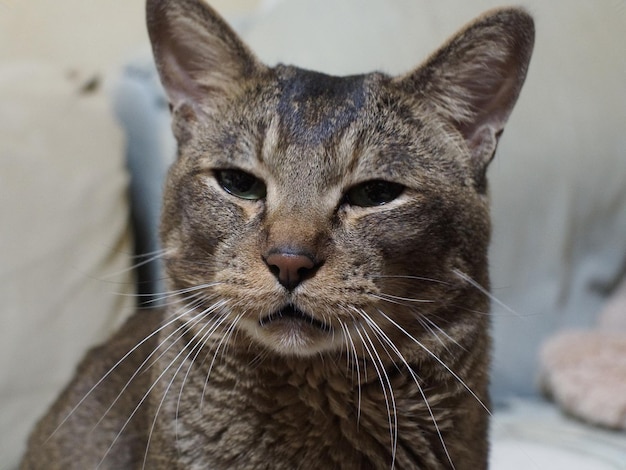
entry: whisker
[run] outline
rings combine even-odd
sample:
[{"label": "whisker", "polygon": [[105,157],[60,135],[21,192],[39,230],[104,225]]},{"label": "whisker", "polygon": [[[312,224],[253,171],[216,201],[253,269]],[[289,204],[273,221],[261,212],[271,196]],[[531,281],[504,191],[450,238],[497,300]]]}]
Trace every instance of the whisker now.
[{"label": "whisker", "polygon": [[136,254],[130,256],[131,259],[141,259],[147,257],[151,257],[159,254],[163,254],[166,253],[166,249],[160,248],[162,249],[155,250],[153,251]]},{"label": "whisker", "polygon": [[387,343],[388,345],[405,366],[412,378],[423,400],[442,446],[448,460],[453,470],[456,468],[449,453],[448,449],[437,421],[431,406],[426,396],[424,389],[419,383],[419,379],[412,368],[394,343],[382,329],[363,309],[359,309],[364,319],[377,335],[377,338]]},{"label": "whisker", "polygon": [[442,360],[408,332],[400,325],[379,309],[379,313],[404,334],[412,341],[415,343],[430,356],[433,358],[461,384],[490,416],[492,415],[491,411],[468,385],[446,364]]},{"label": "whisker", "polygon": [[341,321],[338,321],[342,332],[343,338],[343,344],[345,345],[346,363],[346,371],[350,372],[352,381],[354,384],[354,368],[350,364],[351,354],[349,342],[348,335],[345,324]]},{"label": "whisker", "polygon": [[448,353],[451,353],[450,345],[443,341],[437,333],[438,332],[445,337],[448,341],[467,353],[467,349],[462,346],[452,337],[444,330],[440,327],[432,320],[425,316],[418,315],[416,318],[420,325],[432,335],[441,345]]},{"label": "whisker", "polygon": [[[93,427],[92,431],[96,429],[105,418],[122,396],[131,384],[134,379],[143,371],[144,372],[150,369],[177,343],[182,339],[187,331],[200,322],[208,314],[212,312],[207,309],[188,319],[165,338],[161,342],[144,360],[135,371],[113,401]],[[183,331],[174,341],[153,360],[149,363],[151,359],[163,345],[180,331]],[[187,310],[186,314],[194,310],[194,307]]]},{"label": "whisker", "polygon": [[187,320],[168,336],[163,342],[169,339],[181,330],[182,332],[175,341],[150,363],[146,368],[146,370],[150,369],[156,363],[160,360],[163,355],[179,341],[184,338],[185,334],[200,323],[210,314],[218,310],[223,308],[228,304],[228,300],[221,300],[213,304]]},{"label": "whisker", "polygon": [[[96,468],[96,470],[100,467],[119,439],[124,431],[150,394],[165,375],[169,371],[176,361],[178,361],[190,344],[186,344],[170,363],[159,375],[153,382],[134,409],[130,414],[105,452],[100,462]],[[219,302],[222,304],[228,303],[226,301]],[[202,314],[207,315],[206,311]]]},{"label": "whisker", "polygon": [[[149,449],[152,437],[159,414],[170,390],[179,372],[188,361],[192,354],[197,350],[194,357],[191,361],[181,385],[175,415],[175,432],[177,443],[179,434],[178,427],[179,410],[183,389],[195,359],[202,349],[205,340],[216,331],[219,326],[227,319],[223,315],[216,324],[206,323],[195,333],[193,337],[185,346],[183,350],[188,348],[193,344],[189,352],[180,362],[180,364],[174,373],[165,390],[162,398],[156,409],[146,445],[142,469],[145,469],[149,453]],[[204,317],[205,318],[211,312],[207,312]],[[202,333],[206,328],[207,332]],[[202,335],[200,339],[197,338]]]},{"label": "whisker", "polygon": [[469,276],[456,268],[451,271],[461,279],[471,285],[495,303],[505,309],[505,310],[519,318],[524,318],[524,317],[508,306],[501,301],[485,288]]},{"label": "whisker", "polygon": [[341,326],[345,336],[347,340],[346,345],[350,347],[353,355],[356,368],[357,378],[357,428],[360,424],[361,412],[361,403],[362,399],[361,384],[360,361],[356,349],[354,342],[349,332],[348,326],[341,322]]},{"label": "whisker", "polygon": [[187,288],[151,294],[132,294],[121,292],[114,293],[117,295],[125,297],[154,297],[154,299],[150,301],[146,301],[145,303],[158,303],[162,301],[170,298],[187,294],[201,290],[207,289],[221,284],[221,282],[211,282],[194,286]]},{"label": "whisker", "polygon": [[[201,346],[198,350],[195,355],[190,362],[189,367],[182,382],[177,405],[176,412],[176,417],[177,419],[179,414],[178,411],[180,406],[182,393],[185,384],[187,380],[189,374],[193,365],[196,361],[198,356],[206,344],[206,340],[213,334],[214,334],[221,325],[227,320],[227,316],[221,316],[209,329],[202,337],[197,343]],[[200,331],[210,324],[208,322]],[[196,339],[196,336],[193,337]]]},{"label": "whisker", "polygon": [[137,295],[137,297],[145,297],[150,299],[148,300],[141,300],[141,304],[136,308],[139,310],[151,310],[157,308],[164,309],[171,306],[176,306],[181,304],[186,306],[195,305],[196,307],[208,302],[211,301],[213,296],[209,297],[202,292],[198,292],[193,294],[186,294],[179,296],[170,296],[168,302],[163,302],[162,299],[152,298],[154,296],[150,294],[145,294]]},{"label": "whisker", "polygon": [[[383,362],[366,330],[362,325],[356,324],[355,330],[359,336],[371,359],[379,379],[385,400],[387,410],[391,444],[392,446],[392,458],[391,469],[395,468],[395,462],[397,450],[397,444],[398,428],[396,404],[392,386],[384,366]],[[365,338],[370,345],[371,349],[366,345]],[[364,331],[362,335],[360,329]],[[387,392],[389,389],[389,395]],[[392,417],[393,410],[393,419]]]},{"label": "whisker", "polygon": [[378,294],[370,293],[369,295],[375,298],[385,301],[402,305],[404,305],[404,302],[413,303],[434,303],[434,300],[420,299],[416,299],[397,296],[389,294],[383,294],[385,293]]},{"label": "whisker", "polygon": [[209,383],[211,373],[217,357],[221,348],[225,341],[229,341],[234,331],[239,320],[243,317],[244,313],[240,313],[231,323],[229,327],[225,333],[222,337],[217,346],[207,373],[200,402],[200,408],[202,408],[204,403],[205,395],[207,387]]},{"label": "whisker", "polygon": [[190,312],[188,311],[179,314],[180,309],[171,320],[162,325],[139,342],[120,359],[88,390],[80,401],[72,408],[68,414],[57,426],[46,440],[45,442],[47,442],[56,435],[59,430],[71,417],[76,411],[107,378],[131,355],[139,348],[161,331],[185,316]]},{"label": "whisker", "polygon": [[143,266],[163,257],[167,252],[168,251],[164,249],[151,252],[132,256],[132,259],[143,259],[127,267],[122,269],[115,272],[106,274],[101,280],[105,280],[114,278]]},{"label": "whisker", "polygon": [[450,286],[451,284],[445,281],[427,277],[407,275],[376,275],[372,274],[371,277],[381,279],[402,279],[422,281],[435,283]]}]

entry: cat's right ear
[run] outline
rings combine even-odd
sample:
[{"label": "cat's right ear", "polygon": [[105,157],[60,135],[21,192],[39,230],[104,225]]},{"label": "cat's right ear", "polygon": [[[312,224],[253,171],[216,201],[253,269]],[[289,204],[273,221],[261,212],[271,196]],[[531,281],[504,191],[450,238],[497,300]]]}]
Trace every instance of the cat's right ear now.
[{"label": "cat's right ear", "polygon": [[171,108],[175,112],[182,108],[189,109],[195,114],[206,114],[211,112],[213,103],[238,91],[243,81],[259,73],[264,67],[254,56],[236,34],[220,16],[201,0],[147,0],[146,9],[148,31],[158,72],[169,99]]},{"label": "cat's right ear", "polygon": [[396,79],[408,92],[415,95],[433,111],[443,117],[456,128],[464,139],[476,173],[477,187],[484,189],[484,173],[495,152],[499,137],[516,102],[525,79],[534,43],[534,23],[532,17],[522,9],[506,8],[492,11],[471,23],[454,36],[419,68]]}]

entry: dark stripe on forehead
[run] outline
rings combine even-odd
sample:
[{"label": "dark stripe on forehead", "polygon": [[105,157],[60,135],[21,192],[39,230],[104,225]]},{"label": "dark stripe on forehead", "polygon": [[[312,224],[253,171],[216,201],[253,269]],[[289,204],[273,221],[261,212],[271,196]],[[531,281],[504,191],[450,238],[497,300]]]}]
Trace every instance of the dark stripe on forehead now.
[{"label": "dark stripe on forehead", "polygon": [[294,144],[317,145],[332,140],[334,136],[340,135],[346,127],[356,119],[359,112],[365,105],[365,97],[364,76],[337,77],[315,72],[308,71],[292,67],[280,67],[279,72],[280,97],[277,110],[279,115],[281,139]]}]

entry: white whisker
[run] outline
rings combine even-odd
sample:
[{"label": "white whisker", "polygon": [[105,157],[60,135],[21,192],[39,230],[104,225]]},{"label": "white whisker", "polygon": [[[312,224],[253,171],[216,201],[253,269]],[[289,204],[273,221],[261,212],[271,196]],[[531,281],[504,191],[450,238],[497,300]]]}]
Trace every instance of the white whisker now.
[{"label": "white whisker", "polygon": [[491,411],[468,385],[446,364],[435,354],[409,333],[400,325],[383,312],[379,310],[379,313],[404,334],[413,342],[416,344],[430,356],[434,359],[464,387],[480,405],[490,416],[492,415]]},{"label": "white whisker", "polygon": [[147,303],[158,303],[169,298],[181,296],[194,292],[207,289],[222,284],[219,282],[211,282],[187,288],[169,291],[162,292],[158,292],[153,294],[132,294],[120,292],[115,293],[116,295],[124,297],[155,297],[150,301],[145,302]]},{"label": "white whisker", "polygon": [[[176,361],[178,361],[185,351],[190,345],[186,344],[177,355],[172,360],[168,366],[164,368],[157,378],[153,382],[134,409],[130,414],[105,452],[101,460],[96,469],[100,467],[118,440],[133,418],[137,413],[150,394],[165,375],[169,371]],[[228,303],[225,301],[221,301],[220,304]],[[207,311],[202,313],[206,316]]]},{"label": "white whisker", "polygon": [[447,352],[451,353],[450,345],[445,342],[437,333],[438,332],[450,342],[462,350],[468,351],[462,346],[452,337],[444,330],[440,327],[431,319],[425,316],[417,316],[418,322],[436,339]]},{"label": "white whisker", "polygon": [[432,278],[418,276],[406,275],[371,275],[372,278],[385,279],[403,279],[421,281],[430,282],[444,285],[449,286],[450,284],[448,282]]},{"label": "white whisker", "polygon": [[[397,450],[397,446],[398,428],[396,404],[392,386],[384,366],[383,362],[367,332],[362,325],[355,324],[355,330],[359,336],[371,359],[377,374],[383,393],[387,410],[390,437],[392,448],[392,458],[391,469],[394,470]],[[366,345],[369,343],[372,349]]]},{"label": "white whisker", "polygon": [[165,249],[133,256],[132,259],[143,259],[123,269],[119,270],[115,272],[106,274],[102,280],[112,279],[143,266],[163,257],[167,252]]},{"label": "white whisker", "polygon": [[[180,364],[174,373],[164,392],[163,396],[156,409],[146,444],[142,469],[145,469],[149,452],[150,444],[159,414],[170,390],[178,374],[185,364],[189,362],[188,369],[182,382],[175,414],[176,441],[178,442],[178,422],[180,402],[184,386],[194,362],[202,348],[206,339],[215,332],[227,317],[221,317],[216,324],[206,323],[196,332],[191,340],[185,344],[183,351],[193,345],[186,356],[181,360]],[[189,361],[190,357],[197,350],[193,359]],[[206,318],[209,312],[203,316]],[[201,335],[201,339],[196,339]],[[206,328],[208,330],[203,333]],[[175,361],[178,357],[176,355]]]},{"label": "white whisker", "polygon": [[231,323],[219,342],[216,348],[211,362],[208,369],[206,376],[205,382],[201,396],[200,404],[200,408],[203,407],[206,390],[209,383],[210,377],[215,361],[224,342],[229,340],[238,322],[245,313],[240,313]]},{"label": "white whisker", "polygon": [[370,293],[369,295],[375,298],[385,301],[402,305],[406,302],[411,303],[433,303],[436,301],[431,300],[421,299],[417,299],[409,298],[387,294],[382,293],[378,294]]},{"label": "white whisker", "polygon": [[523,318],[523,316],[519,314],[514,310],[505,304],[501,301],[485,288],[469,276],[461,271],[457,269],[452,269],[452,272],[461,279],[471,285],[495,303],[505,309],[505,310],[519,318]]},{"label": "white whisker", "polygon": [[[170,349],[180,340],[184,337],[184,335],[205,319],[207,315],[212,313],[224,307],[228,303],[226,300],[222,300],[201,311],[187,320],[182,324],[162,341],[162,344],[177,333],[182,331],[178,338],[174,341],[158,356],[145,368],[147,370],[153,367],[162,357]],[[156,351],[155,351],[145,360],[148,360]]]},{"label": "white whisker", "polygon": [[360,360],[358,356],[354,342],[349,332],[348,326],[342,322],[341,325],[342,329],[347,340],[347,345],[349,344],[350,348],[351,348],[354,361],[356,367],[357,379],[357,428],[360,424],[361,412],[361,404],[362,398],[361,385]]},{"label": "white whisker", "polygon": [[[120,399],[136,377],[142,372],[150,369],[177,343],[182,339],[187,332],[201,321],[210,311],[205,310],[187,320],[166,337],[160,343],[144,360],[136,369],[116,397],[93,427],[92,431],[96,429]],[[151,359],[168,340],[181,331],[183,332],[163,350],[150,364],[146,366]],[[189,312],[193,310],[193,309],[187,311]]]},{"label": "white whisker", "polygon": [[107,378],[131,355],[139,348],[148,341],[155,336],[161,331],[188,314],[190,310],[179,313],[184,309],[180,309],[172,319],[162,325],[139,342],[111,367],[86,393],[80,401],[73,407],[65,418],[61,421],[50,435],[46,441],[47,443],[71,417],[76,411]]},{"label": "white whisker", "polygon": [[431,406],[422,387],[419,382],[419,378],[416,376],[415,372],[398,348],[388,336],[368,314],[364,310],[360,309],[360,311],[364,319],[377,335],[378,339],[387,343],[388,345],[405,366],[412,378],[424,402],[445,454],[453,470],[456,468],[453,462]]}]

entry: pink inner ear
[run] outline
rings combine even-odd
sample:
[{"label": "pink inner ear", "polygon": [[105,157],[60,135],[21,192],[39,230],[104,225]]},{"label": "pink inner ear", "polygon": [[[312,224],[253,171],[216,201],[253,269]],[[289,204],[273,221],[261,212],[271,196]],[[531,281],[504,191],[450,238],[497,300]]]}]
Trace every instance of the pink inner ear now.
[{"label": "pink inner ear", "polygon": [[465,138],[472,155],[473,160],[478,163],[488,164],[494,156],[499,138],[516,101],[521,85],[519,74],[520,65],[517,60],[513,53],[505,63],[495,58],[487,62],[479,69],[473,69],[471,74],[462,85],[469,92],[466,100],[472,116],[456,125]]},{"label": "pink inner ear", "polygon": [[482,70],[473,70],[473,75],[466,80],[462,85],[467,91],[466,101],[472,116],[464,122],[460,123],[459,129],[467,139],[471,140],[473,135],[482,133],[481,128],[487,126],[493,129],[496,134],[501,132],[516,101],[519,84],[517,78],[517,67],[512,67],[494,60],[492,64],[485,64]]},{"label": "pink inner ear", "polygon": [[169,48],[163,51],[160,57],[163,83],[170,101],[172,108],[178,108],[182,103],[186,102],[192,104],[200,98],[201,94],[198,85],[189,74],[187,70],[181,65],[175,54],[172,54]]},{"label": "pink inner ear", "polygon": [[478,128],[474,128],[472,135],[465,135],[467,144],[471,154],[472,160],[478,163],[487,164],[492,160],[497,147],[498,139],[502,132],[502,128],[498,130],[487,124],[485,124]]},{"label": "pink inner ear", "polygon": [[475,163],[482,168],[492,159],[499,137],[514,106],[524,81],[534,42],[534,28],[532,18],[521,9],[504,9],[492,12],[462,30],[428,59],[424,65],[401,79],[416,90],[426,90],[426,96],[430,97],[439,113],[459,131],[465,140]]},{"label": "pink inner ear", "polygon": [[148,29],[159,74],[172,106],[175,110],[186,103],[197,109],[207,109],[215,97],[236,87],[246,73],[260,69],[256,60],[236,34],[215,11],[202,1],[194,0],[148,0]]}]

